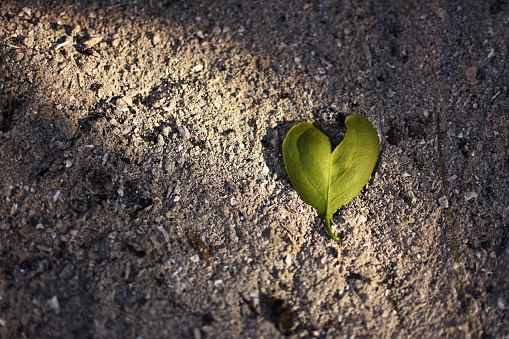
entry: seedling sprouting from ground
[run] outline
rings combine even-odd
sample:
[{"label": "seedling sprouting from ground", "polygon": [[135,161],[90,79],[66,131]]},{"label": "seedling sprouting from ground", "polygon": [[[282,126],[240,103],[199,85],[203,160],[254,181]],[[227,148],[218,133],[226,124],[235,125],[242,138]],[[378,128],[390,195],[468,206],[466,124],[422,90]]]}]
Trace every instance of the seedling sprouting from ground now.
[{"label": "seedling sprouting from ground", "polygon": [[341,241],[341,238],[333,233],[330,224],[333,214],[353,200],[360,192],[369,179],[377,161],[379,152],[379,144],[377,132],[368,120],[359,115],[351,115],[346,118],[345,122],[347,129],[343,141],[331,153],[331,144],[328,136],[322,128],[309,122],[302,122],[292,127],[288,133],[283,143],[283,154],[286,170],[293,186],[302,199],[317,210],[319,216],[324,219],[327,231],[330,237],[336,241]]}]

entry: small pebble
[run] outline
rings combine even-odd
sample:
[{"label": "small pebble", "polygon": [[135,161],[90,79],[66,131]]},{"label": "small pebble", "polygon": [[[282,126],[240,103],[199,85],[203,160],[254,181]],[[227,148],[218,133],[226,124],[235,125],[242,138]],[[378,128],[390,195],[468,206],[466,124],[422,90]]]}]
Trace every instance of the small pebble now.
[{"label": "small pebble", "polygon": [[48,302],[50,306],[57,314],[60,313],[60,308],[58,300],[56,296],[55,296],[49,300],[48,301]]},{"label": "small pebble", "polygon": [[160,43],[161,41],[161,37],[159,33],[155,33],[153,36],[152,41],[154,45],[156,45]]},{"label": "small pebble", "polygon": [[506,303],[504,298],[503,297],[499,297],[497,301],[497,307],[501,310],[505,310],[506,308]]},{"label": "small pebble", "polygon": [[72,38],[68,37],[66,37],[64,41],[61,43],[57,44],[54,46],[54,50],[58,50],[66,46],[71,45],[72,41]]},{"label": "small pebble", "polygon": [[27,16],[31,16],[32,12],[32,9],[27,7],[23,7],[22,9],[22,13],[23,11]]},{"label": "small pebble", "polygon": [[194,339],[200,339],[202,338],[200,329],[196,327],[193,330]]},{"label": "small pebble", "polygon": [[213,329],[213,327],[209,325],[206,325],[201,328],[202,331],[207,333],[212,331]]},{"label": "small pebble", "polygon": [[56,223],[55,228],[60,234],[65,234],[69,229],[72,226],[69,221],[65,220],[60,220]]},{"label": "small pebble", "polygon": [[77,73],[78,82],[80,87],[86,86],[85,85],[85,81],[82,74],[81,73]]},{"label": "small pebble", "polygon": [[165,143],[164,138],[160,133],[158,136],[158,140],[157,144],[160,146],[163,146]]},{"label": "small pebble", "polygon": [[465,71],[465,73],[466,77],[472,86],[476,85],[478,82],[476,76],[478,72],[478,68],[474,66],[473,66],[469,68]]},{"label": "small pebble", "polygon": [[166,126],[162,129],[162,133],[165,137],[169,137],[168,136],[171,131],[171,128],[167,126]]},{"label": "small pebble", "polygon": [[125,96],[120,99],[121,103],[120,104],[124,103],[124,104],[128,106],[132,106],[133,104],[133,98],[130,96]]},{"label": "small pebble", "polygon": [[181,124],[178,128],[180,134],[183,139],[186,140],[190,138],[190,133],[186,126],[182,125]]},{"label": "small pebble", "polygon": [[17,52],[14,58],[15,61],[17,62],[21,61],[24,57],[24,54],[20,52],[18,54]]},{"label": "small pebble", "polygon": [[194,72],[198,72],[202,71],[204,67],[203,65],[199,64],[200,65],[196,65],[193,69]]},{"label": "small pebble", "polygon": [[199,255],[194,255],[190,257],[190,260],[194,263],[198,263],[199,261]]},{"label": "small pebble", "polygon": [[472,199],[476,199],[478,196],[479,195],[475,192],[471,191],[467,191],[466,193],[465,191],[465,199],[468,201]]},{"label": "small pebble", "polygon": [[447,198],[444,196],[443,196],[439,198],[439,202],[440,206],[445,207],[443,208],[448,208],[449,206]]},{"label": "small pebble", "polygon": [[291,254],[287,254],[286,258],[285,259],[285,263],[287,267],[290,267],[292,264],[292,259],[290,255]]},{"label": "small pebble", "polygon": [[103,37],[101,36],[95,36],[90,38],[83,43],[86,48],[91,48],[95,46],[100,43],[103,39]]}]

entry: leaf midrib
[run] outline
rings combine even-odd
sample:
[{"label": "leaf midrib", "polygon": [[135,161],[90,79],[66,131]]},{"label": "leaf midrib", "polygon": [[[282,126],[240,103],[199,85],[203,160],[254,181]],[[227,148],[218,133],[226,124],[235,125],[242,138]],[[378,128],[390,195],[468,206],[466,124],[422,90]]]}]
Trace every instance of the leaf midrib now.
[{"label": "leaf midrib", "polygon": [[331,182],[332,163],[332,155],[335,150],[331,152],[329,156],[329,168],[328,185],[327,196],[327,200],[326,213],[325,211],[326,217],[330,217],[329,212],[330,200]]},{"label": "leaf midrib", "polygon": [[[302,171],[306,176],[308,180],[316,191],[325,199],[325,197],[321,191],[314,183],[309,176],[307,172],[308,171],[304,171],[306,170]],[[328,207],[329,206],[326,206],[326,211]],[[330,168],[329,171],[330,173]],[[328,201],[327,199],[326,201]]]},{"label": "leaf midrib", "polygon": [[[329,173],[328,184],[327,200],[326,215],[328,215],[329,208],[333,201],[335,201],[340,197],[338,196],[332,201],[330,200],[330,196],[331,186],[347,173],[353,165],[353,164],[357,158],[357,156],[359,149],[358,144],[359,146],[359,139],[361,139],[357,137],[356,139],[356,143],[355,152],[353,157],[345,171],[335,180],[331,184],[332,162],[332,156],[335,151],[339,148],[339,144],[333,152],[331,152],[330,159]],[[340,157],[335,163],[335,164],[340,161]],[[346,136],[345,134],[345,138],[346,140]]]}]

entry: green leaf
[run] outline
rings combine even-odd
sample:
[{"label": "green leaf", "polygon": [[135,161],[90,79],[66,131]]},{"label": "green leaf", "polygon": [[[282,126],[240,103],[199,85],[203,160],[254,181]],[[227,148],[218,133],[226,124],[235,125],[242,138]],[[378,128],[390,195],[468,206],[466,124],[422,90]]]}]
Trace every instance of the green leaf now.
[{"label": "green leaf", "polygon": [[329,137],[324,130],[320,127],[308,122],[302,122],[292,127],[288,133],[283,143],[283,154],[286,170],[293,186],[304,202],[314,207],[318,213],[325,221],[329,236],[338,242],[342,239],[333,233],[330,227],[330,220],[335,212],[353,200],[360,192],[369,179],[377,161],[379,152],[379,145],[377,132],[368,120],[359,115],[349,115],[345,121],[347,130],[343,140],[332,153]]}]

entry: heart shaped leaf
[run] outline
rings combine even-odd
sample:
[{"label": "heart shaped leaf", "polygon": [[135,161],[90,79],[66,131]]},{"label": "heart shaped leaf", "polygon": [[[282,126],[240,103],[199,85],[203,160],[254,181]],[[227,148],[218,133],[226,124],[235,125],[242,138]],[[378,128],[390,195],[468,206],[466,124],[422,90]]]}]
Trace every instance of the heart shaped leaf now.
[{"label": "heart shaped leaf", "polygon": [[353,200],[360,192],[369,179],[377,161],[379,152],[379,144],[377,132],[368,120],[359,115],[351,115],[346,118],[345,122],[347,129],[344,139],[332,153],[329,138],[325,131],[320,127],[308,122],[302,122],[292,127],[288,133],[283,143],[283,154],[286,170],[293,186],[304,202],[314,207],[317,211],[319,216],[325,220],[327,231],[330,237],[337,241],[342,240],[331,231],[330,220],[335,212]]}]

